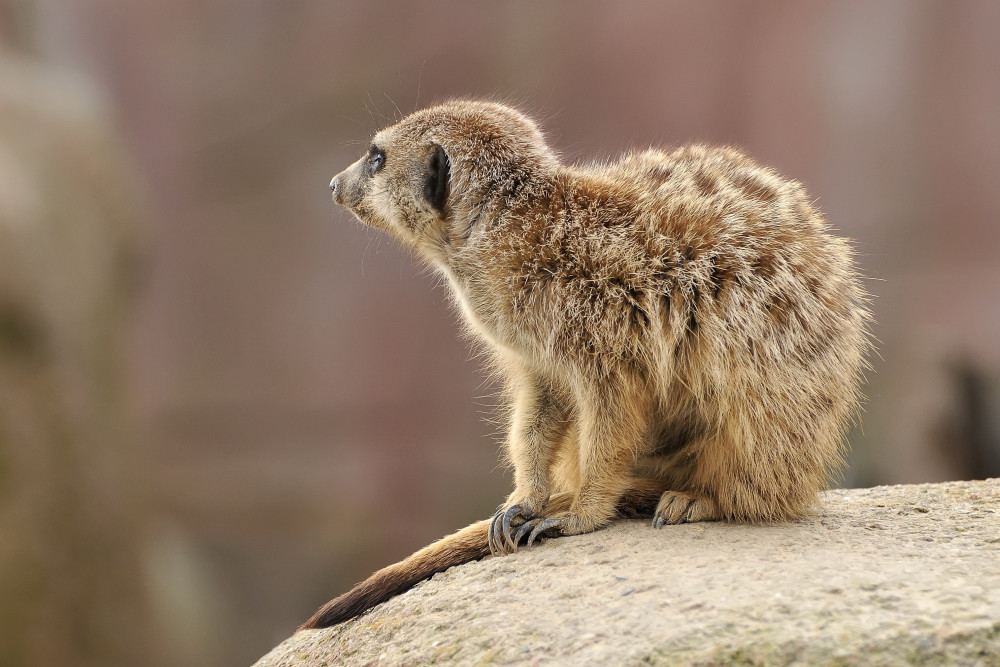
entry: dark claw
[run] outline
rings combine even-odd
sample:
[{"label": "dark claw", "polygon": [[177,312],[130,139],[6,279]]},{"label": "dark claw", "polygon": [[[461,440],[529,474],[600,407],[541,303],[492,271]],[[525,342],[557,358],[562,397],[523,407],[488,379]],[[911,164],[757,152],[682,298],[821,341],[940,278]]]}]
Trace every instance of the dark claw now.
[{"label": "dark claw", "polygon": [[503,515],[503,529],[501,535],[505,542],[510,552],[517,551],[517,541],[511,539],[510,533],[511,525],[511,521],[514,517],[523,512],[523,507],[518,504],[509,508]]},{"label": "dark claw", "polygon": [[[536,538],[541,535],[552,537],[558,535],[558,530],[560,529],[563,522],[560,518],[549,518],[541,521],[538,525],[534,527],[529,536],[527,541],[526,546],[530,547]],[[549,534],[553,529],[557,531],[555,534]]]},{"label": "dark claw", "polygon": [[[538,518],[528,521],[521,525],[513,540],[516,545],[520,544],[521,540],[539,523],[544,520],[540,518]],[[518,548],[515,545],[515,550]]]},{"label": "dark claw", "polygon": [[654,529],[658,529],[662,528],[665,524],[665,519],[661,516],[656,516],[653,520],[652,526]]},{"label": "dark claw", "polygon": [[501,510],[498,510],[491,521],[488,532],[488,544],[492,555],[497,556],[501,555],[504,553],[498,538],[498,525],[502,520],[503,514]]},{"label": "dark claw", "polygon": [[512,529],[522,526],[534,514],[526,510],[519,504],[506,509],[501,508],[494,515],[488,529],[488,545],[492,555],[497,556],[517,551],[518,539],[513,539],[511,533]]}]

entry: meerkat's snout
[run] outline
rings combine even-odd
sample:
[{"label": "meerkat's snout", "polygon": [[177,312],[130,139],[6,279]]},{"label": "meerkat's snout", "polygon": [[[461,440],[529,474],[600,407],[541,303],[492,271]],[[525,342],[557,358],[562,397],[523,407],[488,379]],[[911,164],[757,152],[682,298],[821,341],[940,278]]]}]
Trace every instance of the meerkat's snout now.
[{"label": "meerkat's snout", "polygon": [[360,161],[353,164],[343,171],[333,177],[330,182],[330,188],[333,202],[350,209],[358,204],[363,195],[363,186],[361,182],[361,170]]},{"label": "meerkat's snout", "polygon": [[354,204],[359,197],[354,197],[355,201],[350,201],[349,192],[356,189],[354,182],[357,178],[352,178],[352,166],[336,175],[330,180],[330,186],[332,201],[337,204],[349,208]]}]

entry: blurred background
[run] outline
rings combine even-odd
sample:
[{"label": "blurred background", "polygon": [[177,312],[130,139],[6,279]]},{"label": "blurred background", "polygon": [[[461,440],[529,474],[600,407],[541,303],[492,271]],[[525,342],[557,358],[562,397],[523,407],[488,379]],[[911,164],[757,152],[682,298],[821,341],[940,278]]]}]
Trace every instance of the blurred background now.
[{"label": "blurred background", "polygon": [[0,665],[247,665],[289,634],[320,604],[369,573],[494,510],[510,488],[509,474],[498,465],[495,390],[460,334],[441,284],[393,241],[363,227],[329,201],[328,179],[363,153],[373,131],[418,107],[455,96],[489,96],[513,102],[537,117],[566,161],[610,158],[629,148],[699,141],[734,144],[806,185],[836,229],[853,239],[874,300],[880,355],[872,361],[863,426],[854,430],[848,486],[1000,476],[1000,4],[991,0],[784,2],[325,2],[318,0],[0,0]]}]

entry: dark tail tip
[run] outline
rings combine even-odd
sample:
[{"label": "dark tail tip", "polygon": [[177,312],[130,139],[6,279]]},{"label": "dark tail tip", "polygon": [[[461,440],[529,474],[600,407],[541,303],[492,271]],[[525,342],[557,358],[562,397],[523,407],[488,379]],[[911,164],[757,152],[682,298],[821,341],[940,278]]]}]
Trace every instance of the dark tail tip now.
[{"label": "dark tail tip", "polygon": [[483,558],[490,553],[486,537],[489,523],[487,519],[467,527],[450,536],[431,544],[403,561],[382,569],[347,592],[322,606],[311,618],[297,629],[302,630],[325,628],[350,620],[379,604],[408,590],[421,581],[452,566]]},{"label": "dark tail tip", "polygon": [[296,630],[298,631],[305,630],[326,628],[340,623],[350,619],[355,615],[362,613],[364,610],[353,613],[345,609],[343,604],[339,604],[343,595],[323,605],[312,617],[311,617]]},{"label": "dark tail tip", "polygon": [[352,619],[378,604],[407,590],[420,580],[415,577],[399,576],[398,569],[391,567],[376,573],[350,590],[325,604],[308,620],[298,630],[326,628]]}]

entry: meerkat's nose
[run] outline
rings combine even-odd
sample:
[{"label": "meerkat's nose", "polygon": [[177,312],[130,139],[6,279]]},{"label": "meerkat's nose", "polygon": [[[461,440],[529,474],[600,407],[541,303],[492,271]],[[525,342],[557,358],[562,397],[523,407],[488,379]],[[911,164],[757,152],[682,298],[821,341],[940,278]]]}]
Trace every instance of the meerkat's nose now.
[{"label": "meerkat's nose", "polygon": [[340,186],[340,182],[339,175],[333,177],[330,182],[330,189],[332,194],[332,198],[333,202],[340,204],[341,202],[342,189]]}]

